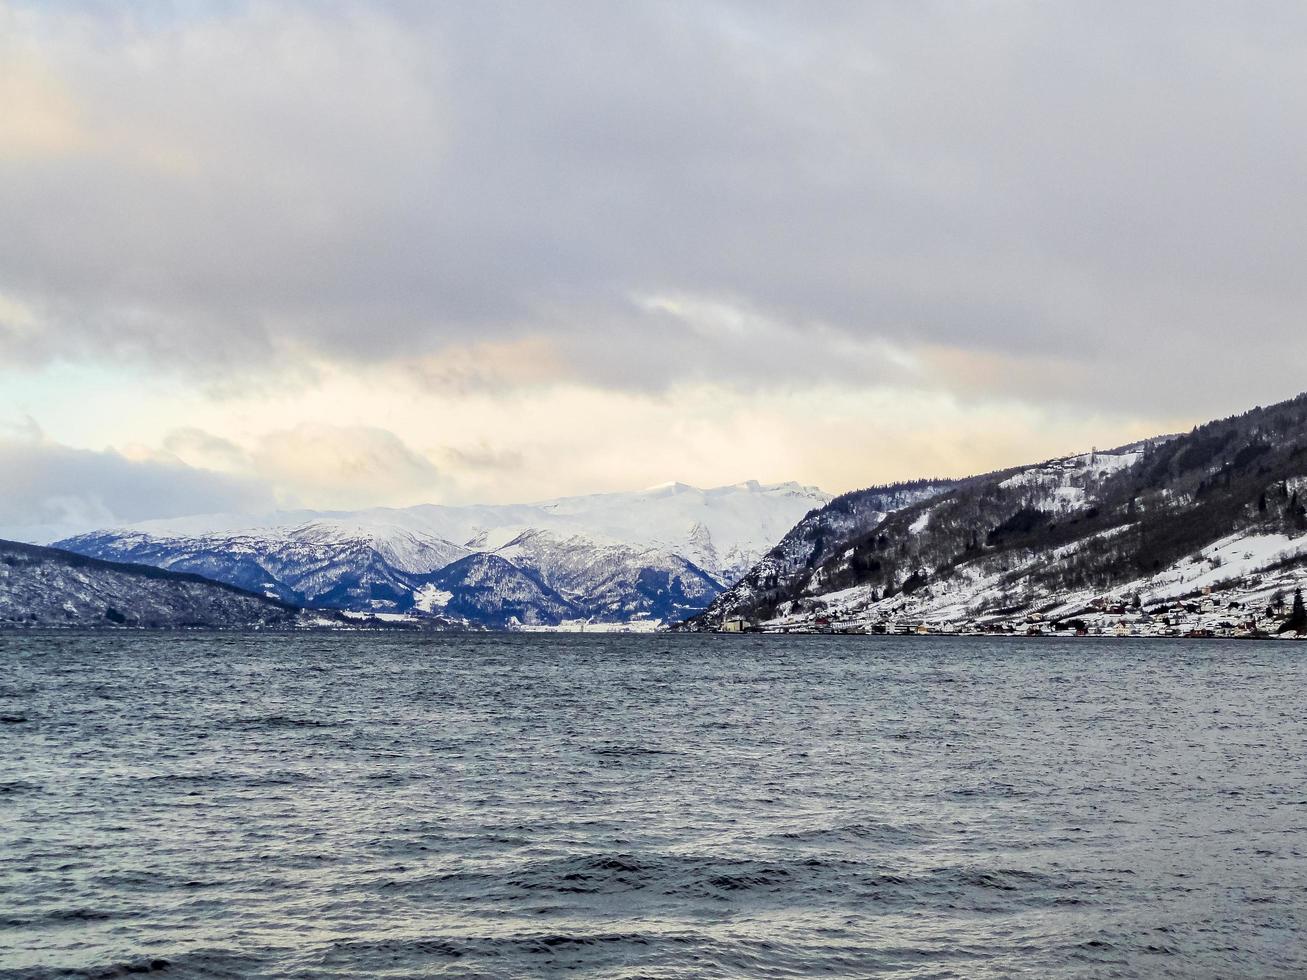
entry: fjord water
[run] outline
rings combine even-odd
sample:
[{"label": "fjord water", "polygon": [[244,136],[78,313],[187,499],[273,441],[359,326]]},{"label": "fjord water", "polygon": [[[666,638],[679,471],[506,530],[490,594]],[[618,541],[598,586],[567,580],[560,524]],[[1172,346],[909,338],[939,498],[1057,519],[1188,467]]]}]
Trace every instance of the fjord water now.
[{"label": "fjord water", "polygon": [[780,636],[53,634],[0,635],[0,975],[30,977],[157,971],[170,976],[595,976],[686,977],[1287,976],[1307,973],[1307,644]]}]

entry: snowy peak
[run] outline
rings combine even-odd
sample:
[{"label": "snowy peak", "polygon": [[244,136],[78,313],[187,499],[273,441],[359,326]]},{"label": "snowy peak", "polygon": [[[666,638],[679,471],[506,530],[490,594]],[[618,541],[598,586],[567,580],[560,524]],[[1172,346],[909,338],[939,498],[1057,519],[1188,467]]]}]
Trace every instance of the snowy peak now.
[{"label": "snowy peak", "polygon": [[446,540],[394,524],[377,524],[360,527],[340,518],[315,520],[292,529],[286,535],[287,540],[326,549],[343,548],[370,550],[397,570],[414,574],[423,574],[435,571],[468,554],[469,550]]},{"label": "snowy peak", "polygon": [[[807,512],[828,502],[832,497],[820,490],[795,483],[766,485],[753,481],[703,490],[680,482],[633,493],[600,494],[549,501],[541,505],[560,523],[545,525],[558,530],[564,521],[585,527],[589,532],[637,546],[660,548],[683,554],[725,585],[735,581]],[[711,541],[711,549],[696,547],[707,540]]]},{"label": "snowy peak", "polygon": [[[653,486],[637,492],[635,496],[658,497],[668,497],[688,494],[706,497],[725,497],[742,494],[767,494],[780,496],[793,495],[804,495],[814,499],[829,499],[829,495],[814,487],[804,486],[794,481],[775,484],[763,484],[756,480],[749,479],[738,483],[708,488],[701,488],[678,481],[671,481]],[[621,494],[599,494],[593,496],[624,496]]]},{"label": "snowy peak", "polygon": [[696,488],[678,481],[669,481],[645,489],[642,494],[649,497],[674,496],[683,493],[696,491]]}]

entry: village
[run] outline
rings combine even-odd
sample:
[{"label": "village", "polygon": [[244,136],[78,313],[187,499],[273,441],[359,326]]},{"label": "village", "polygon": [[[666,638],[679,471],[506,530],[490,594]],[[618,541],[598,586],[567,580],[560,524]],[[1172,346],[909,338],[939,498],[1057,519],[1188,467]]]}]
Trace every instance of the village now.
[{"label": "village", "polygon": [[1027,636],[1267,639],[1272,638],[1307,639],[1307,622],[1303,622],[1301,586],[1290,575],[1267,582],[1263,576],[1252,576],[1248,581],[1237,580],[1220,587],[1206,584],[1191,594],[1150,603],[1140,596],[1107,595],[1095,597],[1084,605],[1055,598],[1036,610],[981,613],[949,620],[914,614],[908,609],[879,610],[835,607],[809,616],[785,616],[757,622],[737,615],[724,621],[721,633],[806,633],[872,635],[982,635]]}]

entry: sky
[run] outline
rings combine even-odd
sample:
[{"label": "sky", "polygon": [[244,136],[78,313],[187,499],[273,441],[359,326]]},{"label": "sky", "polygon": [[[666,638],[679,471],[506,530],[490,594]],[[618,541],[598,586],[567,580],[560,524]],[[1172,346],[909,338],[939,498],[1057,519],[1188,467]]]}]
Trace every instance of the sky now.
[{"label": "sky", "polygon": [[211,511],[519,501],[680,481],[703,485],[794,480],[835,491],[924,475],[961,475],[1129,441],[1292,396],[1307,385],[1307,193],[1307,7],[1295,3],[793,2],[706,0],[431,3],[0,3],[0,529],[101,525]]}]

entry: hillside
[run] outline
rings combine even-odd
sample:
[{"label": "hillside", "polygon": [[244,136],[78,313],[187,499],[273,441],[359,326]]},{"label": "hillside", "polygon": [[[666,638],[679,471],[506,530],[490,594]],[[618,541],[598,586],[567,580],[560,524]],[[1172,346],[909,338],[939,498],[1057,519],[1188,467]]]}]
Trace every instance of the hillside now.
[{"label": "hillside", "polygon": [[642,618],[675,622],[702,610],[721,590],[721,586],[707,573],[679,555],[658,548],[637,549],[614,542],[564,536],[545,531],[526,530],[493,553],[532,573],[588,616],[603,622],[624,622]]},{"label": "hillside", "polygon": [[715,628],[731,616],[756,616],[803,587],[813,572],[846,548],[849,542],[877,525],[891,513],[949,491],[956,482],[943,480],[921,480],[904,483],[873,487],[844,494],[809,512],[779,540],[777,544],[730,588],[717,597],[703,614],[689,623],[692,628]]},{"label": "hillside", "polygon": [[120,626],[238,628],[295,626],[300,620],[300,611],[292,606],[194,575],[169,572],[144,566],[102,561],[50,548],[46,548],[0,540],[0,627],[97,627]]},{"label": "hillside", "polygon": [[[751,588],[728,591],[688,628],[713,629],[735,616],[781,628],[895,628],[911,622],[931,628],[964,628],[998,624],[1120,625],[1107,610],[1126,608],[1141,627],[1164,621],[1166,628],[1265,630],[1276,624],[1266,610],[1297,585],[1307,540],[1307,395],[1204,425],[1184,435],[1159,438],[1105,452],[1092,452],[970,478],[872,521],[856,522],[822,549],[825,556],[774,580],[767,575],[775,561],[771,555],[745,577]],[[812,520],[827,527],[820,511]]]},{"label": "hillside", "polygon": [[292,527],[165,537],[132,530],[93,532],[59,542],[58,547],[95,557],[193,573],[299,605],[367,611],[402,611],[412,606],[412,592],[427,583],[431,574],[469,554],[468,550],[438,538],[397,527],[356,528],[338,520],[319,520]]},{"label": "hillside", "polygon": [[470,554],[436,573],[416,595],[417,607],[423,612],[458,618],[493,628],[521,626],[557,625],[567,619],[579,618],[582,614],[580,610],[535,577],[495,554]]}]

